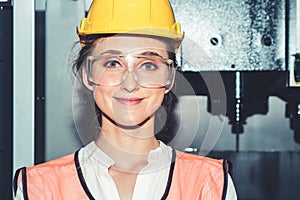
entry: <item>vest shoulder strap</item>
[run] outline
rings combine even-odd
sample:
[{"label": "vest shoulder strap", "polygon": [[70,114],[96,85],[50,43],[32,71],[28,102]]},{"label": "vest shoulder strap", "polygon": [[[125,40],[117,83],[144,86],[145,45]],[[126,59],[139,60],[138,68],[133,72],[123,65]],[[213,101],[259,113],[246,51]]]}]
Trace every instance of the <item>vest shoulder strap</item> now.
[{"label": "vest shoulder strap", "polygon": [[227,190],[227,162],[222,159],[219,160],[186,153],[181,152],[177,151],[177,156],[170,193],[167,199],[225,199]]},{"label": "vest shoulder strap", "polygon": [[[24,167],[17,169],[17,171],[15,173],[13,183],[14,181],[14,191],[15,195],[16,195],[18,187],[18,183],[21,182],[22,182],[23,194],[23,196],[24,200],[28,200],[27,185],[27,184],[26,167]],[[20,173],[21,171],[21,175]]]},{"label": "vest shoulder strap", "polygon": [[[50,199],[74,199],[78,198],[83,199],[88,199],[82,188],[78,177],[74,159],[74,152],[72,154],[34,166],[21,168],[17,170],[14,179],[14,186],[15,192],[19,184],[22,183],[23,195],[24,199],[38,199],[42,196],[46,197]],[[75,191],[74,188],[78,188]]]}]

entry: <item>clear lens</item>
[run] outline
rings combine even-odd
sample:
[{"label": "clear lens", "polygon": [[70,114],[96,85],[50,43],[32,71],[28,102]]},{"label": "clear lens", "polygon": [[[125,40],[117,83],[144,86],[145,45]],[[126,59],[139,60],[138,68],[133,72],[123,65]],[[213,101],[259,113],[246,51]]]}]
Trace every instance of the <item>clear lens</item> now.
[{"label": "clear lens", "polygon": [[121,84],[126,78],[129,73],[133,73],[135,79],[140,86],[148,88],[159,88],[166,87],[171,84],[173,73],[174,68],[173,61],[169,59],[165,59],[158,56],[131,55],[130,55],[101,55],[103,56],[96,57],[90,56],[87,60],[87,70],[89,82],[96,85],[111,86],[115,86]]}]

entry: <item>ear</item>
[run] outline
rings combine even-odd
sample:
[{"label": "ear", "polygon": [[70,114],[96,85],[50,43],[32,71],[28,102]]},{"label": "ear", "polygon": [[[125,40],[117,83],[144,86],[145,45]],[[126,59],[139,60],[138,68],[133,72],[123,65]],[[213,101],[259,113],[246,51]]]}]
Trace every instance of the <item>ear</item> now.
[{"label": "ear", "polygon": [[81,77],[82,75],[82,80],[83,84],[88,90],[93,91],[93,86],[89,83],[88,78],[88,77],[85,66],[82,66],[82,73]]},{"label": "ear", "polygon": [[176,69],[174,69],[172,73],[173,73],[173,74],[170,86],[165,90],[165,94],[166,94],[171,91],[174,85],[176,74]]}]

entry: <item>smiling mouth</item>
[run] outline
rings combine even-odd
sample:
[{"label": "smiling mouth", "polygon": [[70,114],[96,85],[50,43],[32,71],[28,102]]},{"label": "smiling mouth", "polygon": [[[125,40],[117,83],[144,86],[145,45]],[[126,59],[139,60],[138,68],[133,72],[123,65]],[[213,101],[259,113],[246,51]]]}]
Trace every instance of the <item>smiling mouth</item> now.
[{"label": "smiling mouth", "polygon": [[137,105],[141,103],[144,98],[128,98],[114,97],[119,103],[126,105]]}]

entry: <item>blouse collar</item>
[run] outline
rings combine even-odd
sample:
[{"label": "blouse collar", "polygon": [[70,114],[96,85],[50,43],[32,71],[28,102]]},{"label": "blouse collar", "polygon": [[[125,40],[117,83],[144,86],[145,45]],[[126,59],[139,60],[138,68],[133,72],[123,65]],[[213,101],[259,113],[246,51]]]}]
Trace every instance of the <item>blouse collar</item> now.
[{"label": "blouse collar", "polygon": [[[160,170],[161,168],[168,167],[171,162],[172,156],[172,147],[168,146],[161,141],[159,141],[159,145],[157,148],[150,151],[147,159],[148,163],[142,170],[144,172],[150,172],[156,170]],[[90,142],[87,146],[82,149],[87,152],[89,158],[93,158],[93,160],[94,160],[105,167],[108,168],[114,165],[115,163],[113,159],[111,158],[96,145],[94,141]]]}]

